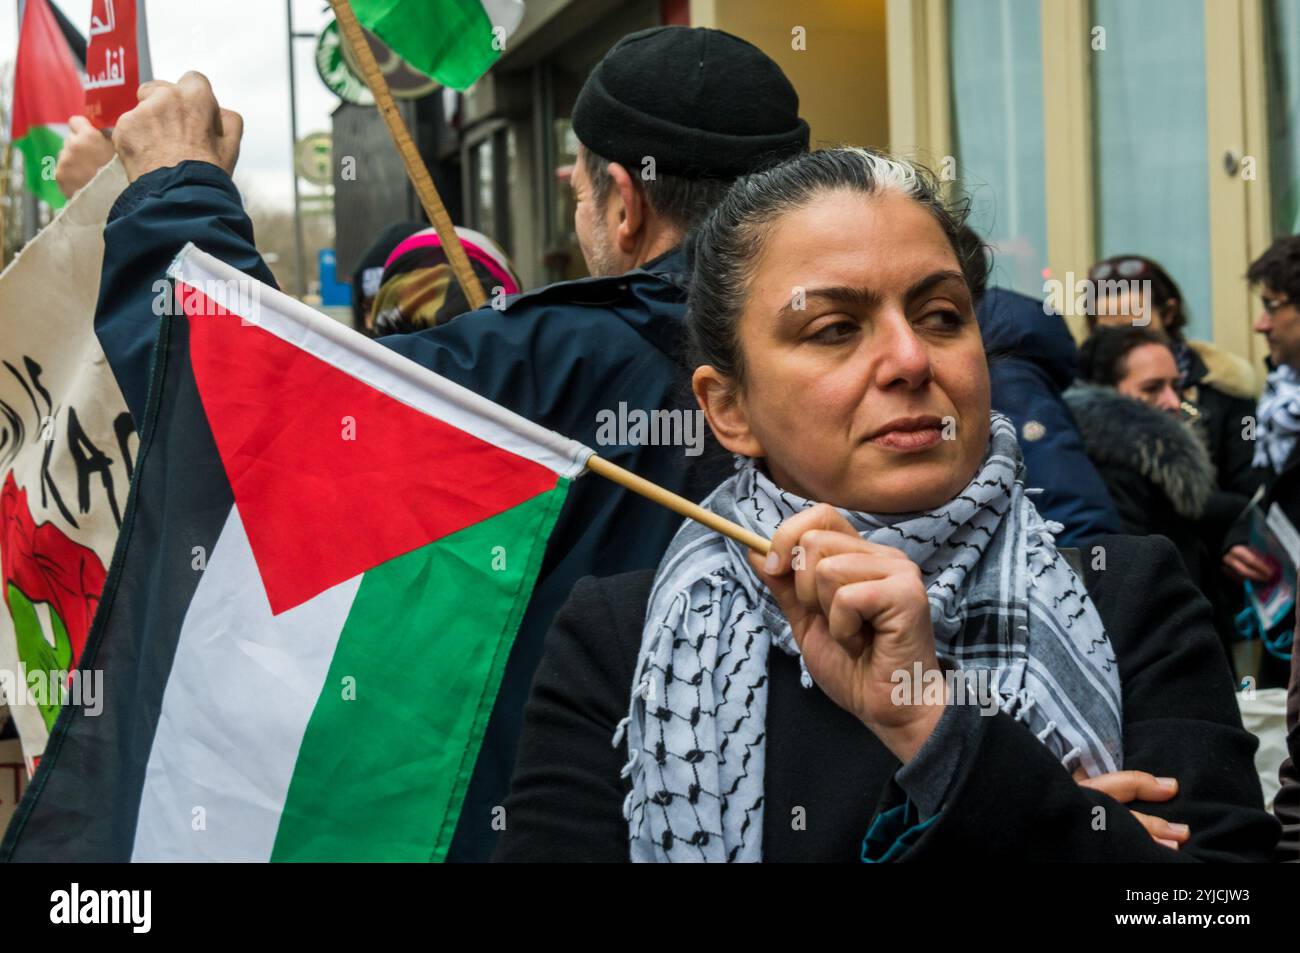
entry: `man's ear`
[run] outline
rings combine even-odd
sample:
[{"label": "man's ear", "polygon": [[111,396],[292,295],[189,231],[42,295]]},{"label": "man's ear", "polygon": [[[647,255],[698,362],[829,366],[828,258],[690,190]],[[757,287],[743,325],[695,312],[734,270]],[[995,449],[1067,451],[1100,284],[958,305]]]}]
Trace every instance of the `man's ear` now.
[{"label": "man's ear", "polygon": [[730,452],[749,457],[761,457],[765,454],[760,442],[751,431],[742,395],[738,392],[733,381],[710,365],[703,365],[695,369],[692,378],[692,387],[695,397],[719,443]]},{"label": "man's ear", "polygon": [[644,194],[629,171],[622,164],[611,162],[608,167],[614,190],[618,195],[620,207],[617,211],[617,221],[611,222],[611,232],[618,250],[625,255],[634,255],[642,241],[647,209]]}]

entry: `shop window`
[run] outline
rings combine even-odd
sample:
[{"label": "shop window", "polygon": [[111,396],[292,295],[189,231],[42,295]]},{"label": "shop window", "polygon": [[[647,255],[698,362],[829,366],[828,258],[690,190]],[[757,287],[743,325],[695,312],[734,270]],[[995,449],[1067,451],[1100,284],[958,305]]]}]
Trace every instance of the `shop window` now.
[{"label": "shop window", "polygon": [[1300,0],[1270,0],[1266,6],[1267,22],[1266,26],[1269,133],[1270,186],[1274,235],[1300,234]]},{"label": "shop window", "polygon": [[470,172],[469,177],[469,193],[471,208],[471,226],[496,241],[508,254],[512,254],[510,195],[510,183],[512,171],[516,166],[516,146],[514,130],[502,124],[469,147]]},{"label": "shop window", "polygon": [[587,273],[574,228],[575,201],[571,185],[574,166],[577,161],[578,141],[568,117],[560,117],[552,121],[550,168],[553,181],[550,191],[550,204],[547,236],[548,240],[544,261],[550,281],[558,281],[584,277]]},{"label": "shop window", "polygon": [[[950,4],[949,13],[954,155],[959,183],[972,202],[970,225],[993,249],[994,268],[989,282],[1041,298],[1047,259],[1047,235],[1044,150],[1042,48],[1039,0],[962,0]],[[941,175],[947,171],[943,157],[931,157]]]},{"label": "shop window", "polygon": [[1093,94],[1096,246],[1097,258],[1128,252],[1145,255],[1160,262],[1181,287],[1189,319],[1188,338],[1212,338],[1210,225],[1204,5],[1183,0],[1093,0],[1092,90]]}]

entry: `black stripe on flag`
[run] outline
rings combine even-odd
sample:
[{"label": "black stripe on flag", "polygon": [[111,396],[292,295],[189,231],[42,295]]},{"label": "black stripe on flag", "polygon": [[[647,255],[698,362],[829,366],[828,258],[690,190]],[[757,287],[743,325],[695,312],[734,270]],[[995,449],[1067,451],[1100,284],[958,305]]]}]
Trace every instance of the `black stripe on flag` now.
[{"label": "black stripe on flag", "polygon": [[103,707],[97,717],[70,703],[61,711],[41,762],[0,847],[0,861],[129,861],[146,769],[184,617],[203,573],[193,568],[196,547],[201,547],[205,566],[234,502],[198,393],[189,356],[189,327],[186,317],[163,318],[154,352],[149,396],[128,507],[99,606],[79,668],[103,672]]}]

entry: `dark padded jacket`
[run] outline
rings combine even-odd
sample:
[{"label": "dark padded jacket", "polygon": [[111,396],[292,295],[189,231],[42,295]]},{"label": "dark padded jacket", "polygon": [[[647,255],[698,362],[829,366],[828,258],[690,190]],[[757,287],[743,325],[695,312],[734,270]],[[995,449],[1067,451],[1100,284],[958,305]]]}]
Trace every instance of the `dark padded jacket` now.
[{"label": "dark padded jacket", "polygon": [[[484,308],[432,329],[379,339],[395,351],[545,427],[582,442],[610,460],[676,492],[698,499],[722,477],[716,472],[695,479],[709,455],[687,456],[682,446],[600,446],[598,414],[677,407],[681,381],[678,352],[685,308],[684,254],[678,249],[626,275],[566,282],[513,297],[503,310]],[[112,210],[105,233],[105,255],[95,329],[134,417],[142,418],[150,358],[159,320],[153,305],[165,284],[166,267],[187,241],[268,285],[275,282],[255,247],[252,226],[230,177],[215,165],[187,162],[143,176],[124,191]],[[655,567],[681,518],[594,475],[585,475],[573,485],[550,540],[532,598],[515,641],[460,818],[449,859],[487,859],[494,843],[493,810],[506,796],[526,696],[550,622],[580,577]]]}]

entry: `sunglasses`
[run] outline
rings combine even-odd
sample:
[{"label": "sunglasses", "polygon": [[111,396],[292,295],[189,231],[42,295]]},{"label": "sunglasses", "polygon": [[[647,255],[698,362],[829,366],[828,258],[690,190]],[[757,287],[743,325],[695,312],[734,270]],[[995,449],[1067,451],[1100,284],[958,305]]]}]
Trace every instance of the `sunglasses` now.
[{"label": "sunglasses", "polygon": [[1088,278],[1095,281],[1108,279],[1115,277],[1130,279],[1139,277],[1150,272],[1150,268],[1147,262],[1136,258],[1123,258],[1106,260],[1095,265],[1088,272]]}]

